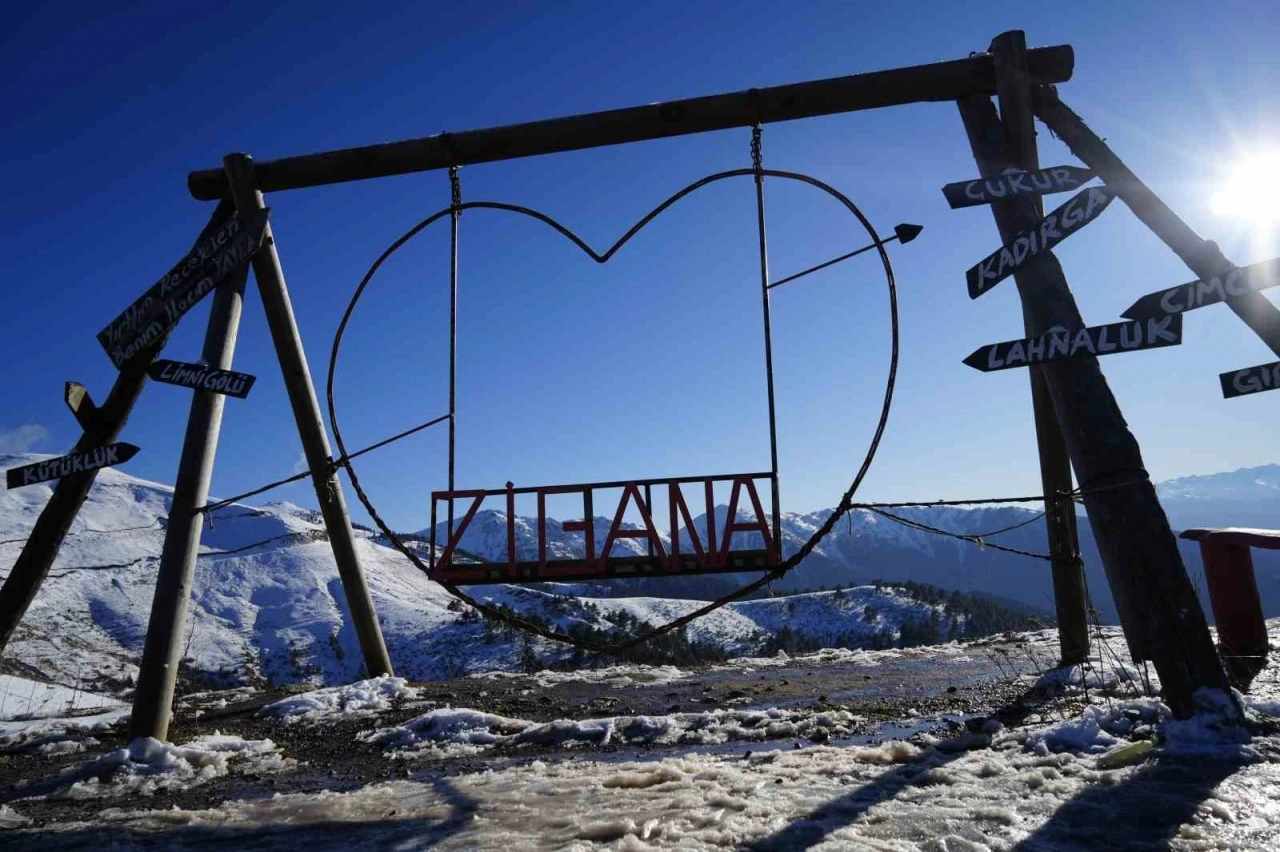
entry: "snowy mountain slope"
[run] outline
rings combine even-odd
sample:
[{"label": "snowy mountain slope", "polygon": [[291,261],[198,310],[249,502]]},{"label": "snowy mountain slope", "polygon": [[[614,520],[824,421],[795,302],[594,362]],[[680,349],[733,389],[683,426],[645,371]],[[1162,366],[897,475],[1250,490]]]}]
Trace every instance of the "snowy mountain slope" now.
[{"label": "snowy mountain slope", "polygon": [[[184,654],[192,673],[215,682],[272,681],[350,682],[360,674],[361,657],[324,530],[309,511],[284,502],[260,507],[228,506],[204,532],[191,601]],[[78,522],[5,654],[5,666],[76,686],[112,692],[130,684],[144,642],[171,488],[104,469],[91,492]],[[389,649],[399,674],[420,680],[517,666],[523,649],[519,634],[493,629],[397,553],[361,532],[360,552]],[[933,621],[948,629],[954,621],[943,606],[924,604],[888,590],[867,589],[733,604],[690,626],[687,638],[729,654],[754,653],[767,645],[783,625],[812,642],[853,641],[879,633],[878,641],[893,641],[905,623]],[[588,627],[602,630],[663,622],[695,609],[700,602],[652,598],[570,598],[542,590],[488,585],[476,593],[563,628]],[[38,486],[0,494],[0,540],[8,540],[0,554],[11,565],[51,489]],[[545,658],[564,657],[568,650],[539,641],[533,648]],[[0,467],[29,462],[32,456],[0,457]],[[877,615],[868,623],[863,608],[870,603]]]},{"label": "snowy mountain slope", "polygon": [[[360,656],[323,528],[312,511],[281,502],[258,508],[236,505],[219,512],[212,528],[205,530],[192,601],[186,653],[195,673],[217,681],[261,677],[277,683],[305,679],[326,682],[351,681],[360,671]],[[171,488],[110,469],[102,472],[51,573],[4,657],[5,672],[44,675],[109,691],[127,685],[143,645]],[[810,559],[777,584],[774,593],[884,580],[916,580],[945,588],[1002,594],[1051,608],[1051,579],[1047,563],[908,528],[861,509],[839,523]],[[388,643],[401,675],[430,678],[516,666],[522,649],[518,635],[490,628],[370,533],[359,543]],[[786,628],[808,643],[853,643],[879,633],[893,638],[905,624],[930,623],[945,637],[952,627],[946,614],[917,602],[899,602],[891,591],[854,589],[842,596],[826,594],[735,603],[688,627],[686,639],[734,654],[758,650]],[[718,575],[537,588],[481,586],[476,593],[566,628],[635,629],[635,622],[657,624],[692,611],[701,600],[730,589],[740,576]],[[958,508],[895,509],[904,516],[963,534],[983,534],[1034,518],[1034,513],[1018,507]],[[41,485],[0,493],[0,570],[16,556],[51,488]],[[505,556],[505,516],[481,513],[463,540],[463,548],[483,556]],[[1093,600],[1106,618],[1111,604],[1087,524],[1081,524],[1081,535]],[[1254,556],[1267,612],[1280,611],[1280,560],[1261,552]],[[784,544],[790,552],[830,515],[828,511],[784,516]],[[1045,548],[1042,520],[991,539],[1033,552]],[[583,537],[548,520],[549,550],[557,556],[580,555]],[[520,519],[521,557],[536,557],[536,522]],[[0,467],[30,462],[38,456],[0,457]],[[1198,567],[1198,548],[1188,543],[1184,551],[1194,572]],[[543,657],[564,651],[539,642],[533,646]],[[620,540],[619,548],[643,548],[642,541]],[[740,533],[737,546],[759,545]],[[1238,475],[1265,480],[1267,470]]]},{"label": "snowy mountain slope", "polygon": [[[776,591],[794,591],[878,580],[925,582],[940,587],[1013,598],[1041,610],[1053,611],[1052,579],[1048,563],[907,527],[861,508],[840,521],[798,568],[775,584]],[[1219,474],[1175,479],[1157,487],[1175,530],[1193,526],[1247,526],[1280,527],[1280,464]],[[1034,553],[1047,551],[1046,528],[1036,509],[1002,506],[901,508],[892,510],[896,515],[959,534],[984,537],[995,543]],[[671,578],[649,578],[603,584],[574,584],[573,593],[592,595],[651,595],[712,600],[736,586],[751,575],[709,575]],[[461,547],[487,561],[506,559],[506,515],[500,512],[481,511],[462,537]],[[1104,620],[1114,622],[1117,615],[1088,521],[1082,516],[1079,524],[1081,548],[1092,600]],[[1256,552],[1254,558],[1266,614],[1280,616],[1280,553]],[[828,509],[805,514],[782,513],[784,553],[794,553],[832,513]],[[553,558],[581,557],[584,551],[582,534],[564,533],[560,521],[547,519],[548,553]],[[537,558],[537,523],[535,518],[517,517],[517,549],[521,559]],[[1182,541],[1183,558],[1194,578],[1203,574],[1199,547]],[[735,534],[734,549],[762,547],[761,535],[753,532]],[[614,553],[643,552],[644,542],[628,538],[615,544]],[[596,518],[597,549],[607,533],[608,519]],[[694,528],[706,542],[706,514],[694,519]],[[723,530],[728,507],[716,506],[716,528]],[[738,511],[739,520],[751,520],[750,510]],[[688,542],[687,532],[680,530],[681,542]],[[1018,527],[991,537],[990,532]],[[669,536],[663,533],[663,546],[669,546]],[[441,526],[438,541],[445,539]]]},{"label": "snowy mountain slope", "polygon": [[1181,477],[1158,484],[1157,491],[1174,528],[1229,526],[1280,528],[1280,465],[1267,465],[1207,475]]}]

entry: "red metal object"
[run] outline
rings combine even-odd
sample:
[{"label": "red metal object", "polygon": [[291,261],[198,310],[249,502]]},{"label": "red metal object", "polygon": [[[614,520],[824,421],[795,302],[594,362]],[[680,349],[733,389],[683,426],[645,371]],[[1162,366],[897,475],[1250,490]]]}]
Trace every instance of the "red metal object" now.
[{"label": "red metal object", "polygon": [[[755,483],[762,479],[772,483],[773,473],[756,473],[515,488],[510,482],[505,489],[441,491],[432,492],[432,518],[436,517],[436,501],[471,500],[471,504],[436,558],[433,522],[430,568],[432,578],[457,583],[515,583],[760,570],[779,564],[780,555]],[[507,559],[501,562],[457,563],[453,557],[460,542],[486,497],[504,496],[507,521]],[[584,519],[563,522],[562,530],[584,534],[584,559],[556,560],[547,558],[546,497],[550,495],[582,493]],[[522,494],[537,496],[538,559],[519,561],[517,557],[515,497]],[[608,533],[598,553],[595,548],[594,493],[601,490],[622,491]],[[670,554],[655,525],[652,513],[652,489],[654,485],[667,487],[671,529]],[[681,486],[698,483],[703,485],[707,523],[705,544],[701,539]],[[728,517],[717,549],[714,487],[716,483],[731,483]],[[615,543],[623,538],[646,539],[648,556],[614,556],[610,553]],[[764,542],[764,549],[730,550],[733,533],[759,531]],[[736,520],[738,505],[744,490],[757,519],[753,522]],[[679,523],[682,519],[693,552],[681,553]],[[632,530],[622,526],[627,511],[635,511],[642,523]]]},{"label": "red metal object", "polygon": [[1224,529],[1188,529],[1181,534],[1182,538],[1200,542],[1206,582],[1218,632],[1218,645],[1233,681],[1248,683],[1266,664],[1269,647],[1263,611],[1249,548],[1280,549],[1280,531],[1228,528]]}]

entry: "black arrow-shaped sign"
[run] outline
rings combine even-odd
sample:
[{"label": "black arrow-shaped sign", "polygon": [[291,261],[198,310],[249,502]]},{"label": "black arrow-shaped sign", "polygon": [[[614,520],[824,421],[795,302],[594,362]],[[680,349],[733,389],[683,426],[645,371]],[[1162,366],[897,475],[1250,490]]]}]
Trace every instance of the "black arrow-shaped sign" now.
[{"label": "black arrow-shaped sign", "polygon": [[1004,246],[966,272],[969,296],[975,299],[1024,266],[1051,249],[1098,217],[1114,198],[1114,193],[1106,187],[1092,187],[1084,190],[1044,217],[1036,227],[1022,232]]},{"label": "black arrow-shaped sign", "polygon": [[1180,314],[1162,317],[1082,328],[1075,332],[1053,331],[1037,337],[1003,342],[980,347],[964,359],[964,363],[976,369],[986,372],[1092,355],[1097,356],[1176,345],[1182,342],[1182,326]]},{"label": "black arrow-shaped sign", "polygon": [[1280,388],[1280,360],[1220,374],[1220,381],[1224,398],[1232,398]]},{"label": "black arrow-shaped sign", "polygon": [[86,451],[73,453],[24,466],[10,469],[6,472],[7,487],[11,489],[59,478],[72,474],[93,470],[126,462],[139,452],[139,447],[122,442],[109,444]]},{"label": "black arrow-shaped sign", "polygon": [[1068,165],[1047,168],[1032,172],[1018,171],[996,177],[952,183],[944,186],[942,190],[951,208],[956,209],[1024,197],[1030,197],[1075,190],[1093,178],[1096,174],[1088,169]]},{"label": "black arrow-shaped sign", "polygon": [[252,211],[246,218],[237,214],[199,243],[164,276],[97,335],[98,340],[118,368],[174,327],[179,319],[219,284],[247,262],[262,246],[266,230],[268,209]]},{"label": "black arrow-shaped sign", "polygon": [[1207,281],[1198,280],[1142,296],[1120,315],[1132,319],[1180,313],[1225,301],[1234,297],[1280,285],[1280,257],[1243,267],[1232,267],[1226,274],[1213,277]]},{"label": "black arrow-shaped sign", "polygon": [[156,381],[193,389],[209,391],[242,399],[246,398],[253,384],[257,380],[255,376],[238,372],[213,368],[206,365],[158,359],[148,367],[148,375]]}]

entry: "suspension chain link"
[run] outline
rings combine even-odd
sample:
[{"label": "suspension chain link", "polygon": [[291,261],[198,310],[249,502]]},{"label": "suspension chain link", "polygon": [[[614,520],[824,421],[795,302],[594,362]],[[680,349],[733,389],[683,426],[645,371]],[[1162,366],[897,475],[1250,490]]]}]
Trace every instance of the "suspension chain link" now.
[{"label": "suspension chain link", "polygon": [[462,196],[457,165],[449,167],[448,173],[451,191],[451,210],[454,216],[460,216],[462,208]]}]

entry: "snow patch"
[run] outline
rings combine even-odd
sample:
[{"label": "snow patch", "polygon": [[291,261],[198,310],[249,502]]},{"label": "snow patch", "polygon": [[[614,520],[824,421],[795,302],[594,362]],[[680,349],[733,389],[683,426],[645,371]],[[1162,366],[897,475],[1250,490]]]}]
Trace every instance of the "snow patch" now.
[{"label": "snow patch", "polygon": [[[603,745],[615,742],[630,745],[680,744],[717,745],[732,741],[762,741],[793,738],[820,741],[850,736],[863,719],[843,710],[817,712],[773,708],[766,710],[721,710],[653,716],[621,716],[579,720],[561,719],[543,723],[515,719],[463,708],[435,709],[402,725],[381,729],[361,735],[361,740],[380,744],[395,756],[451,756],[476,753],[486,747],[500,745],[589,743]],[[876,749],[866,749],[861,759],[878,762],[906,759],[915,755],[914,746],[887,744]]]},{"label": "snow patch", "polygon": [[526,675],[512,672],[498,671],[483,672],[470,675],[470,677],[502,680],[528,678],[544,689],[566,683],[593,683],[617,687],[636,684],[653,685],[664,685],[689,677],[689,673],[675,666],[669,665],[654,666],[642,664],[622,664],[607,667],[569,671],[558,671],[546,670]]},{"label": "snow patch", "polygon": [[28,785],[27,789],[35,795],[47,795],[52,798],[85,799],[109,798],[127,795],[152,795],[159,790],[183,789],[203,784],[212,779],[230,774],[257,775],[291,770],[297,766],[296,760],[281,757],[278,747],[270,740],[246,740],[239,737],[215,733],[178,746],[148,737],[135,739],[126,747],[69,770],[50,783]]},{"label": "snow patch", "polygon": [[279,717],[291,722],[305,720],[309,722],[374,715],[392,708],[394,704],[417,699],[421,690],[410,686],[405,678],[382,675],[378,677],[342,686],[315,690],[286,698],[263,707],[260,715]]}]

